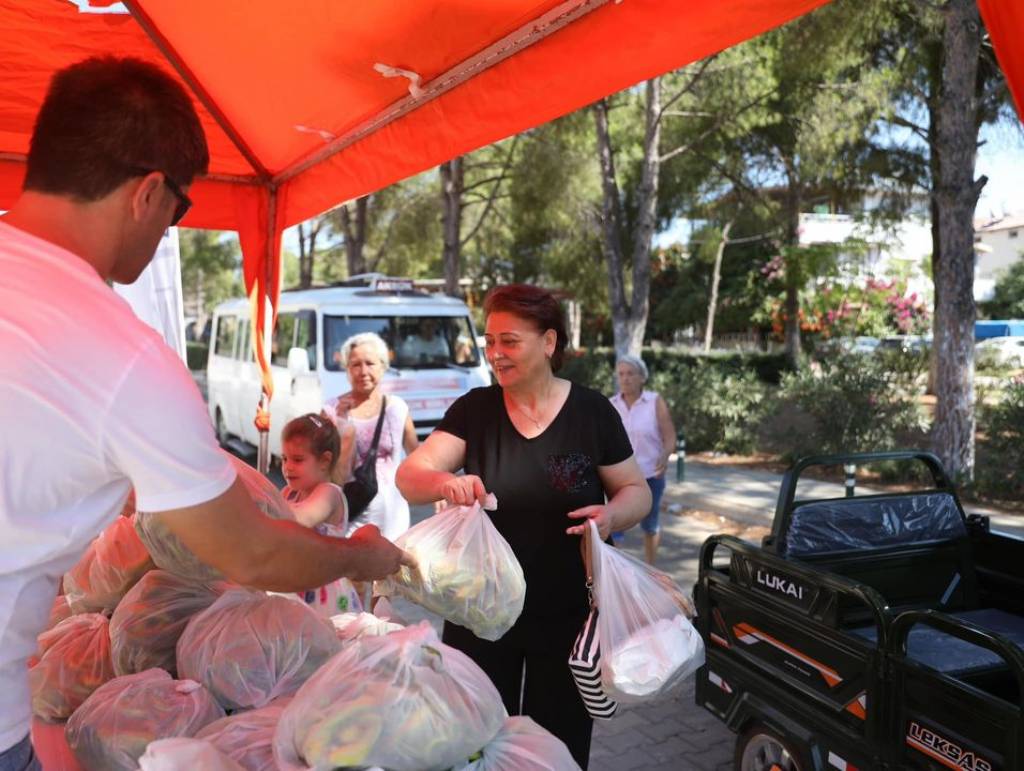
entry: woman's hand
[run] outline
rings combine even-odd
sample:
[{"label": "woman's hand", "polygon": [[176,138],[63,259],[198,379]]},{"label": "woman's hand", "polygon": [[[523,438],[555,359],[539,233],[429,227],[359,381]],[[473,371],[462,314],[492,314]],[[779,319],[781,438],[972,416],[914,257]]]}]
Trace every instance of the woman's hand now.
[{"label": "woman's hand", "polygon": [[341,420],[347,420],[349,416],[349,412],[355,407],[355,401],[351,392],[339,396],[335,408],[335,413]]},{"label": "woman's hand", "polygon": [[585,520],[577,525],[571,527],[566,530],[566,534],[582,535],[588,526],[587,520],[593,520],[597,526],[601,540],[607,539],[612,531],[612,520],[611,513],[606,505],[591,505],[569,512],[567,517]]},{"label": "woman's hand", "polygon": [[485,487],[481,479],[475,475],[464,475],[460,476],[453,476],[443,483],[440,490],[441,496],[451,504],[465,506],[469,506],[476,502],[483,504],[487,494]]}]

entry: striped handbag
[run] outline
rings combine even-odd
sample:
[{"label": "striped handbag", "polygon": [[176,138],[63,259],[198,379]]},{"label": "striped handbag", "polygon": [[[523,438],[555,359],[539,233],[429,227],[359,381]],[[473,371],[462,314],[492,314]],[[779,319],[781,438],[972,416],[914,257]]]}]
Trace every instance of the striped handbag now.
[{"label": "striped handbag", "polygon": [[[618,705],[606,695],[601,685],[600,644],[597,627],[598,611],[591,592],[591,609],[571,651],[568,663],[582,700],[588,713],[592,718],[606,720],[612,718],[616,712]],[[587,577],[588,593],[592,586],[592,577],[590,553],[590,529],[586,528],[582,541],[582,548]]]}]

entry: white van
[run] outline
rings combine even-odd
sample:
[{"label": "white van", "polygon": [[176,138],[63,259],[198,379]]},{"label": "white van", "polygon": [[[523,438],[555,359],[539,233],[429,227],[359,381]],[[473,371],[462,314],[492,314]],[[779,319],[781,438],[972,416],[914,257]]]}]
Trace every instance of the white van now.
[{"label": "white van", "polygon": [[[352,279],[342,285],[281,293],[271,352],[271,366],[274,382],[269,439],[270,454],[279,458],[281,428],[295,416],[319,411],[326,401],[351,389],[340,359],[340,348],[351,335],[373,331],[382,337],[391,349],[391,362],[382,382],[383,391],[401,396],[409,406],[418,435],[423,438],[437,425],[448,406],[469,389],[491,383],[490,373],[480,349],[467,305],[457,299],[416,290],[412,281],[372,275]],[[253,422],[262,384],[250,342],[249,300],[237,299],[219,304],[214,313],[207,370],[208,408],[219,439],[224,443],[244,442],[254,446],[259,439]]]}]

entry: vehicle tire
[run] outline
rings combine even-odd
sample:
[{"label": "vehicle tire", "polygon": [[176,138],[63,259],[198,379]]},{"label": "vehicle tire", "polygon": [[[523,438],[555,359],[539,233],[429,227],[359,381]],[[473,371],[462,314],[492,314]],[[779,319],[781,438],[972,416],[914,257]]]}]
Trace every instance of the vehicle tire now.
[{"label": "vehicle tire", "polygon": [[800,746],[787,739],[783,739],[777,732],[761,724],[754,724],[741,734],[736,742],[734,758],[734,771],[811,771],[811,766],[806,760],[806,754]]},{"label": "vehicle tire", "polygon": [[215,431],[217,440],[221,445],[225,445],[228,440],[229,436],[227,432],[222,413],[220,408],[218,407],[215,413]]}]

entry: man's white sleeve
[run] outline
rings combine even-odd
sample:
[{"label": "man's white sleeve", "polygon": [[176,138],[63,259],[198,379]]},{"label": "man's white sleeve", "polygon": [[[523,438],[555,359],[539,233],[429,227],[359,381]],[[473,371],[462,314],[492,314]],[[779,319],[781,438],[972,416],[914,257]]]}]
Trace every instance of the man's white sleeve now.
[{"label": "man's white sleeve", "polygon": [[226,491],[234,481],[236,474],[229,458],[218,446],[204,403],[195,384],[183,363],[163,342],[154,339],[141,350],[114,391],[103,425],[102,450],[108,464],[129,479],[135,487],[138,511],[154,512],[196,505],[207,502]]}]

